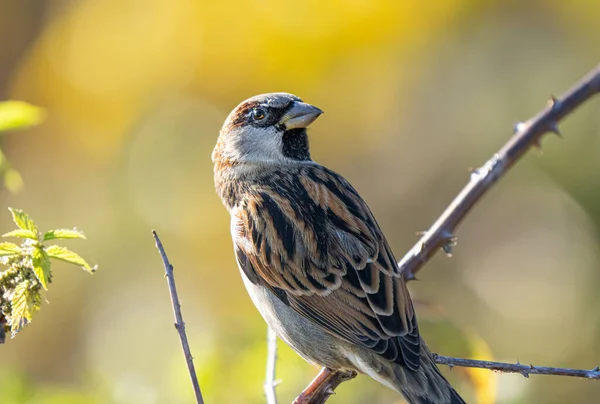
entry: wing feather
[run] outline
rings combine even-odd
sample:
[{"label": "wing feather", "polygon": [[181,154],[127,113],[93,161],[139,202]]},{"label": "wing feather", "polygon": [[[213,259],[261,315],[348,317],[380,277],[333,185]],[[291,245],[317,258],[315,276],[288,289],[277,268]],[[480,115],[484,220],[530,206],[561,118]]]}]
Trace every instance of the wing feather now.
[{"label": "wing feather", "polygon": [[420,340],[414,311],[405,282],[397,268],[395,259],[387,242],[366,203],[343,177],[321,166],[313,165],[295,173],[282,173],[275,179],[249,187],[248,195],[232,212],[232,230],[238,262],[251,281],[261,282],[293,309],[337,337],[370,349],[384,357],[414,370],[419,367]]}]

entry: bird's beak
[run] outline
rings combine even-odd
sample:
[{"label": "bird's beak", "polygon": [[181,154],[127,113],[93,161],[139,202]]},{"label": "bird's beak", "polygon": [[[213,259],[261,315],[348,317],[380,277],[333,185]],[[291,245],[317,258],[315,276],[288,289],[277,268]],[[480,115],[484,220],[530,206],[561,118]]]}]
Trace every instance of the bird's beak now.
[{"label": "bird's beak", "polygon": [[280,120],[279,124],[284,126],[286,130],[298,128],[306,128],[324,112],[322,110],[312,105],[302,102],[296,101]]}]

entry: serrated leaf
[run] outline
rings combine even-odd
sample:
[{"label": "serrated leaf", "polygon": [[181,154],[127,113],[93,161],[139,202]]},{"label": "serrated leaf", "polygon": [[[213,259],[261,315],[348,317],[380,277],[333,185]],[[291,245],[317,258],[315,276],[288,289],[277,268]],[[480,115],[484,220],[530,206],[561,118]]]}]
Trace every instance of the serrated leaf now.
[{"label": "serrated leaf", "polygon": [[7,101],[3,102],[0,102],[0,131],[22,128],[32,126],[40,123],[44,117],[44,111],[43,109],[22,101]]},{"label": "serrated leaf", "polygon": [[41,297],[38,290],[31,287],[31,281],[26,280],[18,284],[15,288],[11,298],[12,311],[10,314],[10,321],[12,336],[14,337],[17,332],[33,319],[31,318],[37,310],[39,310],[41,303]]},{"label": "serrated leaf", "polygon": [[22,251],[20,247],[13,243],[7,242],[3,242],[1,243],[0,244],[0,256],[8,256],[21,254]]},{"label": "serrated leaf", "polygon": [[61,260],[70,263],[81,266],[85,271],[92,273],[96,270],[93,268],[80,256],[64,247],[55,245],[44,248],[49,257]]},{"label": "serrated leaf", "polygon": [[37,240],[37,234],[32,232],[29,230],[18,229],[9,232],[2,235],[2,237],[18,237],[30,239],[35,240]]},{"label": "serrated leaf", "polygon": [[75,238],[86,239],[85,235],[81,231],[74,229],[54,229],[56,230],[51,230],[45,233],[42,240],[46,241],[54,239],[71,239]]},{"label": "serrated leaf", "polygon": [[50,276],[51,264],[48,253],[41,248],[37,247],[33,249],[32,256],[32,260],[34,272],[36,276],[45,290],[47,289],[48,280]]},{"label": "serrated leaf", "polygon": [[19,209],[9,208],[10,212],[12,213],[13,219],[16,225],[21,229],[25,230],[29,230],[35,234],[37,239],[37,232],[38,234],[37,228],[34,223],[32,219],[26,213]]}]

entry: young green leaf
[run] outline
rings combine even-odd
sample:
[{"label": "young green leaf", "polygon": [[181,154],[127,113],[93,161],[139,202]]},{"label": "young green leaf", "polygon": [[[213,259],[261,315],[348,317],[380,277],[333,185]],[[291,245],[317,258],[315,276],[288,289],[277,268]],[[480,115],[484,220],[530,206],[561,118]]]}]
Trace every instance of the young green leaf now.
[{"label": "young green leaf", "polygon": [[19,229],[8,232],[2,235],[2,237],[18,237],[30,239],[35,240],[37,240],[37,234],[29,230]]},{"label": "young green leaf", "polygon": [[37,235],[38,231],[32,219],[26,213],[19,209],[9,208],[12,214],[15,224],[21,229],[30,231]]},{"label": "young green leaf", "polygon": [[64,247],[55,245],[44,248],[49,257],[61,260],[70,263],[81,266],[85,270],[91,273],[95,271],[95,267],[93,268],[81,257],[76,253],[71,251]]},{"label": "young green leaf", "polygon": [[34,247],[32,255],[32,260],[34,272],[36,276],[45,290],[47,290],[47,286],[50,275],[51,264],[48,253],[40,247]]},{"label": "young green leaf", "polygon": [[21,254],[22,251],[20,247],[13,243],[7,242],[3,242],[1,243],[0,244],[0,256],[8,256]]},{"label": "young green leaf", "polygon": [[44,113],[43,109],[21,101],[7,101],[3,102],[0,102],[0,131],[21,128],[35,125],[40,123],[44,117]]},{"label": "young green leaf", "polygon": [[43,239],[45,241],[56,239],[71,239],[75,238],[86,239],[85,235],[81,231],[74,229],[56,229],[48,231],[44,234]]},{"label": "young green leaf", "polygon": [[15,288],[11,298],[11,302],[12,310],[10,323],[13,336],[32,319],[33,314],[40,308],[41,302],[41,297],[38,290],[31,288],[31,281],[25,280],[17,285]]}]

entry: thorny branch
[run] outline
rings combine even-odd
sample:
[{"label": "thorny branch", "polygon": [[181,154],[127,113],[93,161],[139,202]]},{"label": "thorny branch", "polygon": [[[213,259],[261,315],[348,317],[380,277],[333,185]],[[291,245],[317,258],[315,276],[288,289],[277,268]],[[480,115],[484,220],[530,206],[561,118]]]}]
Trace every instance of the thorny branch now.
[{"label": "thorny branch", "polygon": [[546,367],[522,364],[518,362],[514,364],[508,363],[458,358],[444,356],[436,354],[432,354],[434,361],[438,364],[442,365],[466,367],[488,369],[505,373],[519,373],[528,379],[530,374],[567,376],[600,380],[600,366],[589,370],[564,368]]},{"label": "thorny branch", "polygon": [[185,324],[182,317],[181,308],[176,288],[173,271],[173,267],[169,261],[163,246],[158,236],[157,232],[153,229],[152,234],[154,238],[156,246],[162,259],[169,288],[170,294],[175,320],[175,327],[179,334],[187,365],[194,391],[196,400],[196,404],[204,404],[193,361],[193,357],[189,346],[185,329]]},{"label": "thorny branch", "polygon": [[[536,116],[525,122],[517,124],[512,138],[481,167],[472,171],[469,181],[438,219],[397,265],[407,280],[415,279],[416,273],[441,249],[450,254],[456,242],[455,230],[472,208],[495,183],[506,174],[511,167],[532,147],[540,147],[542,135],[550,132],[559,135],[558,123],[582,104],[600,91],[600,64],[560,98],[551,97],[546,108]],[[339,384],[348,378],[344,372],[333,372],[326,378],[316,378],[305,391],[309,389],[327,392],[329,395],[317,395],[301,402],[305,404],[320,404],[325,402]],[[501,371],[512,371],[517,365],[452,358],[434,355],[439,359],[456,361],[451,365],[496,369],[485,365],[493,364]],[[575,370],[568,374],[564,373],[570,369],[547,368],[538,368],[521,365],[527,368],[527,374],[550,374],[574,376],[579,372],[584,375],[579,377],[589,377],[590,372],[597,372],[597,368],[591,371]],[[517,371],[523,374],[523,368]],[[559,373],[551,373],[552,369]]]},{"label": "thorny branch", "polygon": [[507,173],[510,168],[532,147],[541,147],[541,139],[544,134],[551,132],[561,136],[558,127],[558,123],[569,114],[594,95],[600,92],[600,64],[560,98],[551,97],[546,108],[536,116],[525,122],[515,125],[515,133],[509,141],[481,167],[472,171],[470,180],[432,226],[403,258],[398,264],[400,270],[408,281],[414,278],[416,274],[441,248],[450,253],[456,241],[454,234],[456,229],[471,209],[494,184]]}]

